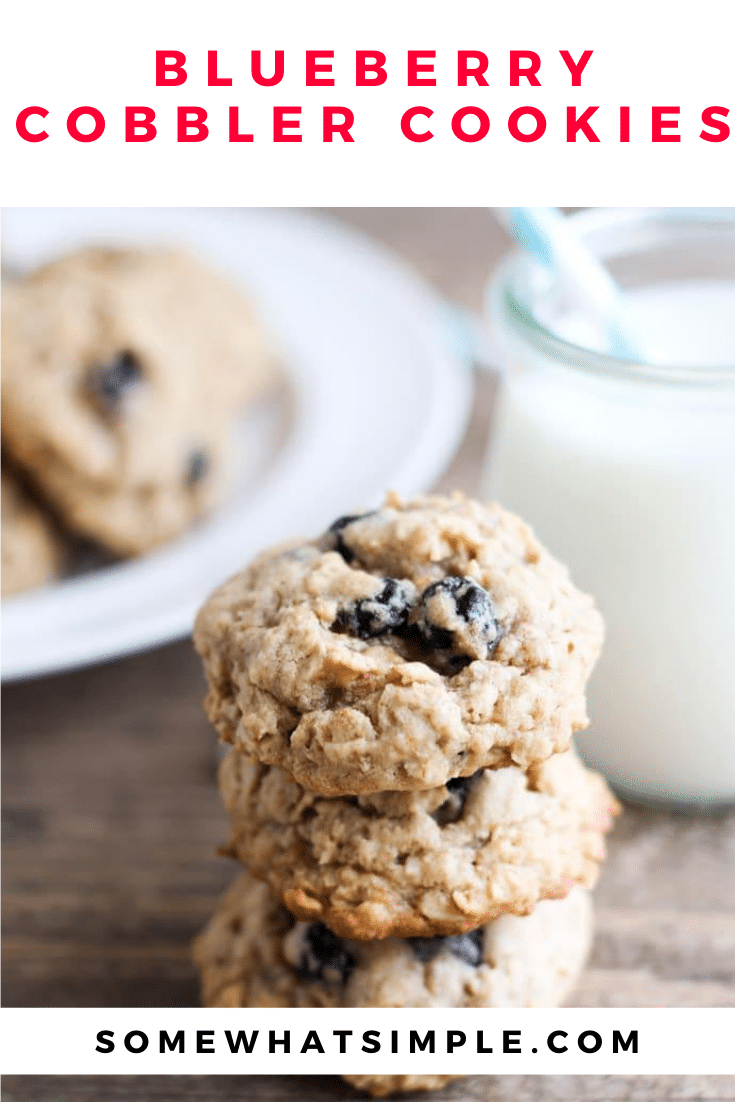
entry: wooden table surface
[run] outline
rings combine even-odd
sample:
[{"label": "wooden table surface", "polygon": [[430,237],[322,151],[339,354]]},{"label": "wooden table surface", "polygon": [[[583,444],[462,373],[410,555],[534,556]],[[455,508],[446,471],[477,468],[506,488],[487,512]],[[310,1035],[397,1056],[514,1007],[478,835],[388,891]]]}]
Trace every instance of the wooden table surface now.
[{"label": "wooden table surface", "polygon": [[[3,1003],[7,1006],[185,1006],[197,1003],[197,982],[189,957],[189,941],[211,912],[216,897],[234,876],[235,866],[214,853],[226,832],[214,785],[215,744],[201,709],[204,680],[188,641],[91,669],[8,687],[3,692]],[[597,893],[597,934],[590,965],[570,1003],[579,1006],[735,1006],[735,814],[700,818],[628,807],[615,830]],[[456,302],[477,307],[487,267],[505,246],[502,237],[480,210],[341,210],[338,216],[391,245]],[[121,1102],[133,1099],[227,1102],[232,1099],[344,1099],[356,1096],[337,1080],[292,1078],[5,1078],[2,1102]],[[735,1081],[723,1077],[591,1078],[480,1077],[440,1093],[436,1098],[531,1102],[561,1099],[582,1102],[735,1098]],[[461,450],[441,485],[475,489],[492,387],[479,375],[476,414]]]}]

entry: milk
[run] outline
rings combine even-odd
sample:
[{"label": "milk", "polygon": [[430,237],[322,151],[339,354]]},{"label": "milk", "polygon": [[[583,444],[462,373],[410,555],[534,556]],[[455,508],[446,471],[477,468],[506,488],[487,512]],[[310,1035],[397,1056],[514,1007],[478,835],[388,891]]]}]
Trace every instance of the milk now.
[{"label": "milk", "polygon": [[[594,594],[607,623],[604,652],[589,689],[590,730],[578,739],[583,755],[624,791],[656,801],[682,802],[735,800],[735,388],[726,384],[709,388],[603,377],[564,367],[506,340],[508,362],[489,459],[485,491],[528,520],[544,543],[569,566],[575,584]],[[662,283],[628,293],[634,319],[664,364],[732,367],[735,383],[735,281]],[[554,328],[567,338],[591,347],[599,343],[599,335],[580,317],[554,318]]]}]

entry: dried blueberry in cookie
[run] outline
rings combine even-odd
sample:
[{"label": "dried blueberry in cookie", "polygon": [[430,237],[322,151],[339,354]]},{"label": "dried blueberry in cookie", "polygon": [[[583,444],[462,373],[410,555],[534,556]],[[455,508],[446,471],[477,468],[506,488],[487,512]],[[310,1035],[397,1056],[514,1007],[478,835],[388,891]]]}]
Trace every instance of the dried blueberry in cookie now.
[{"label": "dried blueberry in cookie", "polygon": [[481,927],[468,933],[451,936],[447,939],[448,946],[453,955],[462,960],[469,965],[476,967],[482,963],[483,957],[483,950],[484,932]]},{"label": "dried blueberry in cookie", "polygon": [[373,514],[371,513],[354,515],[345,515],[338,518],[329,527],[323,541],[326,548],[337,551],[348,564],[355,560],[355,554],[347,544],[345,530],[353,523]]},{"label": "dried blueberry in cookie", "polygon": [[427,963],[436,957],[442,949],[446,939],[440,936],[433,937],[424,937],[408,938],[407,941],[418,960],[422,963]]},{"label": "dried blueberry in cookie", "polygon": [[421,595],[415,626],[421,641],[433,651],[434,662],[450,673],[457,672],[474,660],[491,658],[499,641],[501,633],[490,596],[485,589],[468,577],[449,576],[430,585]]},{"label": "dried blueberry in cookie", "polygon": [[93,399],[104,414],[115,414],[119,412],[123,400],[128,392],[143,380],[143,371],[136,357],[132,352],[126,350],[114,354],[103,363],[94,365],[89,372],[87,379],[88,386]]},{"label": "dried blueberry in cookie", "polygon": [[299,976],[304,981],[316,981],[346,984],[353,969],[355,962],[353,957],[347,950],[341,940],[337,937],[322,923],[316,922],[308,924],[298,922],[288,936],[286,947],[286,956],[297,968]]},{"label": "dried blueberry in cookie", "polygon": [[209,471],[210,465],[208,454],[204,449],[197,449],[190,454],[187,461],[185,480],[186,485],[192,487],[200,483],[205,477]]},{"label": "dried blueberry in cookie", "polygon": [[481,927],[469,933],[444,937],[439,936],[420,938],[411,938],[407,939],[415,955],[421,963],[427,963],[433,959],[445,948],[464,962],[475,967],[479,966],[483,958],[483,931]]},{"label": "dried blueberry in cookie", "polygon": [[475,782],[483,771],[479,770],[471,776],[451,778],[445,786],[449,794],[447,798],[433,814],[435,821],[442,827],[450,823],[457,822],[462,816],[469,793]]},{"label": "dried blueberry in cookie", "polygon": [[402,631],[407,625],[410,611],[416,599],[417,593],[412,583],[391,578],[385,578],[379,592],[373,596],[357,600],[340,609],[335,623],[335,627],[364,640]]}]

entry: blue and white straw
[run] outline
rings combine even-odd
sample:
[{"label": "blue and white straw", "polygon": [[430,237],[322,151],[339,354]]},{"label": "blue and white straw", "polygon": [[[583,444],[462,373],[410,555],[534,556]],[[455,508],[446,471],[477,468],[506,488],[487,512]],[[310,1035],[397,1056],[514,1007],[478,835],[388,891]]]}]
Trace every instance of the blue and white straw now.
[{"label": "blue and white straw", "polygon": [[651,357],[630,319],[624,294],[605,268],[576,235],[564,215],[556,208],[509,207],[493,209],[493,213],[522,247],[532,254],[539,264],[558,275],[579,309],[596,320],[601,325],[606,341],[605,351],[620,358],[650,363]]}]

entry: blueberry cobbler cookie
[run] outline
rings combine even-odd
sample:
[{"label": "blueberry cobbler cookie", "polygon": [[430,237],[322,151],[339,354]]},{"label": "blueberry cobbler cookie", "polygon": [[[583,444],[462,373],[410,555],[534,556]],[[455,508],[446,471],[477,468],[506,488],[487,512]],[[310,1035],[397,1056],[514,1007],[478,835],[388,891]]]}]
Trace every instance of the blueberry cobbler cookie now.
[{"label": "blueberry cobbler cookie", "polygon": [[195,942],[194,956],[201,975],[203,1001],[206,1006],[253,1007],[493,1007],[555,1006],[565,998],[576,981],[588,952],[591,928],[591,910],[588,892],[576,887],[563,899],[541,902],[528,917],[505,915],[471,932],[454,936],[364,941],[341,939],[321,922],[298,922],[266,885],[246,873],[240,876],[221,902],[212,920]]},{"label": "blueberry cobbler cookie", "polygon": [[271,356],[247,303],[227,281],[175,250],[92,247],[59,259],[3,290],[2,345],[3,371],[2,422],[4,445],[72,529],[122,555],[137,554],[178,534],[218,502],[229,479],[233,425],[239,403],[259,390],[271,372]]},{"label": "blueberry cobbler cookie", "polygon": [[208,714],[223,739],[262,764],[279,766],[304,788],[327,795],[426,790],[491,767],[514,764],[526,769],[569,747],[572,732],[586,726],[585,685],[601,646],[602,623],[591,599],[574,588],[566,569],[545,550],[523,522],[497,505],[483,505],[462,497],[421,497],[406,504],[392,494],[380,509],[360,516],[341,517],[321,538],[266,553],[214,594],[198,617],[194,637],[209,679]]},{"label": "blueberry cobbler cookie", "polygon": [[221,793],[232,821],[231,850],[256,875],[266,879],[293,914],[304,920],[319,919],[340,936],[362,939],[462,933],[504,913],[528,914],[540,899],[565,896],[574,883],[592,888],[604,853],[604,832],[609,829],[616,804],[600,776],[585,769],[572,750],[555,756],[526,773],[516,766],[501,766],[424,791],[325,797],[303,789],[278,768],[249,762],[236,750],[221,764]]},{"label": "blueberry cobbler cookie", "polygon": [[3,464],[1,491],[2,509],[2,596],[8,596],[40,586],[52,580],[58,574],[62,559],[62,549],[60,540],[49,518],[31,498],[15,475]]}]

